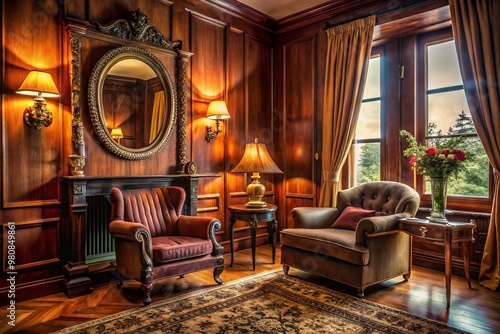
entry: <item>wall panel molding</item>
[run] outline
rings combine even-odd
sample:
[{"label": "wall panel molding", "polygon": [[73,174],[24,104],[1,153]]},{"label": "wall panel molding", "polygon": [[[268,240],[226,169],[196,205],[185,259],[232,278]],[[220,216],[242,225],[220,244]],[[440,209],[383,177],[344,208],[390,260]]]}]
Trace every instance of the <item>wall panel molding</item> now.
[{"label": "wall panel molding", "polygon": [[[26,221],[2,223],[3,246],[2,255],[2,268],[3,272],[15,271],[16,272],[27,269],[31,269],[55,263],[59,263],[60,259],[59,238],[59,218],[48,218],[46,219],[39,219]],[[14,269],[8,267],[8,246],[9,244],[8,239],[10,226],[14,226],[14,230],[15,257],[15,264]]]},{"label": "wall panel molding", "polygon": [[221,207],[221,194],[217,194],[213,193],[215,194],[207,194],[199,195],[197,196],[198,200],[198,207],[197,212],[199,213],[218,212]]},{"label": "wall panel molding", "polygon": [[309,196],[314,196],[316,190],[313,181],[315,177],[315,145],[317,97],[316,79],[317,64],[316,60],[317,39],[316,34],[290,41],[283,45],[283,96],[284,106],[283,113],[285,137],[285,161],[294,161],[294,165],[286,164],[285,195],[292,194],[299,194]]}]

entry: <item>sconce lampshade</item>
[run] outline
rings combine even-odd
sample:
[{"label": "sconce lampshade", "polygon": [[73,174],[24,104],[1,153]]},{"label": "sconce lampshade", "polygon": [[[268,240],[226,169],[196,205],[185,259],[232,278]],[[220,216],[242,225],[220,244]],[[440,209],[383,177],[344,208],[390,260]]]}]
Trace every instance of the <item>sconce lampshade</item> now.
[{"label": "sconce lampshade", "polygon": [[212,131],[212,126],[207,126],[207,131],[206,140],[209,142],[217,136],[222,131],[220,128],[220,120],[230,118],[230,117],[225,101],[212,101],[209,105],[206,115],[206,119],[216,120],[216,130]]},{"label": "sconce lampshade", "polygon": [[236,173],[252,173],[251,179],[254,181],[247,186],[247,193],[249,196],[249,200],[246,206],[253,207],[264,207],[268,204],[262,201],[262,197],[264,196],[266,189],[264,185],[259,182],[260,177],[259,173],[273,174],[282,173],[270,156],[265,144],[259,143],[257,137],[254,143],[246,144],[244,153],[241,161],[230,171]]},{"label": "sconce lampshade", "polygon": [[123,133],[121,128],[114,128],[112,129],[110,134],[112,138],[123,138]]},{"label": "sconce lampshade", "polygon": [[51,73],[41,71],[33,70],[28,75],[25,79],[16,93],[25,95],[34,96],[38,96],[41,92],[44,97],[54,98],[61,96],[50,74]]},{"label": "sconce lampshade", "polygon": [[207,110],[206,117],[208,119],[216,120],[219,119],[226,119],[230,118],[230,117],[225,101],[211,101],[208,108]]},{"label": "sconce lampshade", "polygon": [[44,97],[55,98],[61,96],[50,74],[51,73],[34,70],[29,72],[28,76],[25,79],[16,93],[24,95],[35,96],[34,101],[35,101],[34,105],[25,109],[23,116],[25,123],[38,129],[39,129],[43,126],[47,127],[51,125],[53,117],[51,112],[47,108]]}]

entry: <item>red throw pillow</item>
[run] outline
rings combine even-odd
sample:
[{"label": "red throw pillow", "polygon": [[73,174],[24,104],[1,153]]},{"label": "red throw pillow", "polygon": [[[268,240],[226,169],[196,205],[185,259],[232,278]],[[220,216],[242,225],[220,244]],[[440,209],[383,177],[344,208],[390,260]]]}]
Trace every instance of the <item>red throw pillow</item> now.
[{"label": "red throw pillow", "polygon": [[342,212],[335,222],[333,223],[331,227],[334,228],[344,229],[355,230],[358,223],[361,219],[376,216],[387,215],[383,212],[378,212],[374,210],[367,210],[359,207],[347,206]]}]

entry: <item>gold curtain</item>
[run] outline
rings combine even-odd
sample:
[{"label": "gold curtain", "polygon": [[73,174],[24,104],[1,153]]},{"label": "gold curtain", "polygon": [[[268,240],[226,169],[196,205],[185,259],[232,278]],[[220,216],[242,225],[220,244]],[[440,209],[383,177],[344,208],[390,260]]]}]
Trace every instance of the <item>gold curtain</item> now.
[{"label": "gold curtain", "polygon": [[154,98],[153,109],[151,121],[151,125],[149,143],[152,143],[156,138],[163,125],[165,116],[165,95],[163,90],[154,93]]},{"label": "gold curtain", "polygon": [[373,33],[376,20],[375,15],[331,28],[326,31],[328,38],[323,108],[322,163],[322,179],[319,206],[328,207],[336,205],[337,193],[340,189],[339,178],[341,169],[346,159],[355,134],[355,130],[361,104],[371,51]]},{"label": "gold curtain", "polygon": [[500,243],[500,226],[499,222],[500,214],[500,173],[500,35],[500,0],[450,0],[450,8],[452,23],[464,86],[470,110],[478,135],[482,142],[494,171],[495,180],[493,202],[489,229],[484,250],[479,277],[480,284],[492,290],[496,290],[500,284]]}]

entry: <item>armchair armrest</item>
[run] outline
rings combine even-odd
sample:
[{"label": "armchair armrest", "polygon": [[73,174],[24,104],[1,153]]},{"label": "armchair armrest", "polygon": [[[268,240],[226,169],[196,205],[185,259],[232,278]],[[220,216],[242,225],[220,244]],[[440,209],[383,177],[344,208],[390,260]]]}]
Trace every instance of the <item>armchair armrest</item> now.
[{"label": "armchair armrest", "polygon": [[211,217],[183,216],[185,215],[179,217],[178,224],[179,234],[185,236],[189,236],[204,239],[210,239],[213,245],[213,255],[222,255],[223,251],[223,247],[216,241],[215,231],[221,229],[221,224],[219,220]]},{"label": "armchair armrest", "polygon": [[[149,237],[149,231],[141,224],[133,222],[129,222],[121,220],[113,220],[109,226],[109,232],[114,238],[130,240],[131,241],[142,242],[146,233]],[[147,238],[150,240],[150,237]]]},{"label": "armchair armrest", "polygon": [[394,233],[398,232],[398,220],[402,218],[407,218],[411,216],[409,213],[399,213],[385,216],[378,216],[366,218],[361,219],[358,224],[356,228],[356,244],[366,246],[366,239],[369,237],[375,237],[378,235],[383,235],[389,233]]},{"label": "armchair armrest", "polygon": [[292,216],[294,220],[294,228],[311,228],[315,229],[322,228],[327,228],[331,226],[338,217],[340,213],[337,208],[327,207],[297,207],[292,210]]},{"label": "armchair armrest", "polygon": [[180,235],[194,237],[204,239],[209,239],[209,235],[210,225],[219,220],[211,217],[205,217],[191,216],[181,215],[178,220],[178,227]]},{"label": "armchair armrest", "polygon": [[[150,233],[142,224],[120,220],[113,220],[109,226],[109,233],[116,239],[117,247],[119,243],[128,243],[132,248],[134,244],[137,245],[137,250],[140,254],[142,268],[146,270],[151,270],[153,264],[152,259],[152,242]],[[133,261],[128,261],[124,259],[118,259],[119,255],[119,251],[116,251],[117,261],[118,262],[125,267],[133,267]],[[131,273],[134,270],[129,269]]]}]

